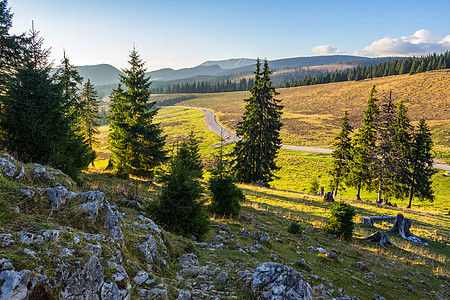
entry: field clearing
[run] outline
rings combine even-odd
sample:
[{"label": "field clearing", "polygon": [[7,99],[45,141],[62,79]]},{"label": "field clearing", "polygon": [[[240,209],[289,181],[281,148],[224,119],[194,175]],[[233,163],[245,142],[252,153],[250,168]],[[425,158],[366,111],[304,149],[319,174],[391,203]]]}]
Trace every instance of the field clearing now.
[{"label": "field clearing", "polygon": [[[396,104],[403,99],[408,109],[408,114],[414,125],[424,115],[432,131],[437,156],[449,160],[450,156],[450,88],[450,70],[439,70],[412,75],[399,75],[358,81],[342,82],[319,85],[277,89],[280,94],[277,98],[282,100],[284,107],[282,121],[284,125],[281,131],[281,136],[285,144],[327,147],[332,148],[333,139],[340,129],[341,119],[345,111],[349,112],[350,122],[354,128],[359,128],[362,119],[369,93],[373,85],[377,86],[377,99],[384,99],[391,89],[393,98]],[[245,104],[243,100],[250,96],[250,92],[231,92],[227,93],[203,94],[184,94],[152,95],[152,100],[158,101],[162,105],[179,105],[209,108],[215,112],[220,123],[231,130],[235,130],[243,112]]]}]

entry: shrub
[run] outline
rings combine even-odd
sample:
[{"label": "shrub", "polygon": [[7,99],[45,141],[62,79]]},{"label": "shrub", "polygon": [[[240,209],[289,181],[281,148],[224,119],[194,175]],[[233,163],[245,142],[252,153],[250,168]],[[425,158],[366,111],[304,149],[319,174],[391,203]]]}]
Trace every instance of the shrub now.
[{"label": "shrub", "polygon": [[343,201],[339,201],[334,203],[331,207],[331,216],[327,224],[324,229],[328,232],[346,240],[350,240],[352,237],[354,224],[353,219],[355,215],[354,209]]},{"label": "shrub", "polygon": [[232,176],[228,174],[223,173],[217,174],[213,174],[209,181],[209,189],[211,192],[211,210],[215,213],[221,216],[227,217],[231,217],[236,218],[239,214],[240,209],[240,205],[239,201],[243,201],[245,197],[240,189],[234,184],[234,180]]},{"label": "shrub", "polygon": [[319,183],[317,179],[318,178],[314,178],[311,182],[310,184],[309,193],[313,194],[317,194],[319,187]]},{"label": "shrub", "polygon": [[200,239],[208,232],[210,223],[209,217],[204,210],[203,202],[199,201],[203,191],[203,189],[199,181],[198,172],[193,171],[191,167],[184,164],[185,160],[177,155],[172,162],[170,171],[166,174],[162,176],[161,181],[163,184],[160,195],[157,200],[149,205],[148,211],[154,220],[166,230],[189,237],[192,235]]},{"label": "shrub", "polygon": [[295,221],[291,223],[287,230],[289,233],[294,234],[300,234],[302,229],[299,223],[299,221]]}]

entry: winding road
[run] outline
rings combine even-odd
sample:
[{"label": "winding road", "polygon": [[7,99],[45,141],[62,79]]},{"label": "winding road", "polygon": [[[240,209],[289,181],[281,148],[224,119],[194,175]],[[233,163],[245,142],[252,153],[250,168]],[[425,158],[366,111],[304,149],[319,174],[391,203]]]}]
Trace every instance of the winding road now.
[{"label": "winding road", "polygon": [[[191,109],[196,109],[204,112],[205,116],[204,121],[211,131],[212,131],[219,136],[222,136],[225,140],[224,144],[231,144],[241,139],[236,134],[229,130],[219,123],[218,123],[216,115],[210,110],[205,108],[184,106],[161,106],[164,107],[175,107]],[[323,153],[330,154],[334,150],[325,148],[311,147],[298,146],[290,145],[282,145],[280,149],[306,152],[319,153]],[[445,164],[434,163],[433,166],[434,168],[444,170],[450,172],[450,166]],[[209,148],[214,148],[220,145],[220,143],[213,145]]]}]

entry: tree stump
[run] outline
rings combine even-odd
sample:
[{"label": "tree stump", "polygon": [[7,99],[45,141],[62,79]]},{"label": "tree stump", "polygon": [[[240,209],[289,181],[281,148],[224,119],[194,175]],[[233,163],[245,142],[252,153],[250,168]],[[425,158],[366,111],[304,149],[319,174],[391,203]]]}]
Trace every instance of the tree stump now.
[{"label": "tree stump", "polygon": [[402,215],[402,214],[398,213],[396,219],[393,225],[389,230],[389,232],[395,232],[399,234],[402,238],[418,243],[421,243],[420,238],[416,236],[410,232],[411,224],[410,220],[406,218]]},{"label": "tree stump", "polygon": [[393,244],[390,240],[388,235],[386,233],[377,231],[373,234],[363,239],[370,241],[378,243],[382,246],[392,246],[397,247],[397,246]]},{"label": "tree stump", "polygon": [[324,199],[325,202],[334,202],[333,193],[334,192],[326,192],[323,199]]},{"label": "tree stump", "polygon": [[324,195],[324,187],[320,187],[319,191],[319,195],[322,196]]}]

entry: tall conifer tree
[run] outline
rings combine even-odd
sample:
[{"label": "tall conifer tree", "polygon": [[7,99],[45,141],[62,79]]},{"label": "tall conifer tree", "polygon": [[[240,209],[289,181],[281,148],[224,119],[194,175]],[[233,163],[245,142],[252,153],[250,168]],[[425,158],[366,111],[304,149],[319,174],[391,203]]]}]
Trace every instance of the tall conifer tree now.
[{"label": "tall conifer tree", "polygon": [[98,144],[98,140],[96,136],[99,132],[98,128],[99,126],[99,119],[98,115],[99,111],[99,103],[98,97],[93,85],[90,81],[90,78],[84,85],[81,95],[81,99],[78,111],[79,111],[80,125],[85,139],[91,150],[92,150],[94,145]]},{"label": "tall conifer tree", "polygon": [[[125,177],[132,175],[147,177],[152,177],[154,173],[154,168],[166,159],[166,152],[163,148],[165,144],[165,138],[162,134],[162,130],[159,125],[154,123],[153,119],[158,110],[155,108],[156,102],[149,102],[149,98],[151,93],[150,87],[151,83],[150,79],[145,77],[146,67],[135,48],[130,52],[130,68],[122,70],[124,74],[120,78],[120,86],[111,94],[110,119],[111,123],[108,138],[113,154],[113,165],[116,174]],[[127,90],[122,90],[122,84]]]},{"label": "tall conifer tree", "polygon": [[354,137],[351,169],[351,173],[349,177],[350,183],[353,186],[357,188],[357,194],[356,196],[357,200],[361,200],[360,195],[361,188],[371,188],[373,177],[374,179],[373,166],[375,158],[377,132],[376,119],[379,113],[378,105],[376,104],[377,100],[375,97],[376,89],[374,84],[370,93],[368,101],[367,108],[364,113],[364,117],[362,123],[363,127],[358,130]]},{"label": "tall conifer tree", "polygon": [[271,72],[269,69],[267,60],[265,60],[262,72],[259,58],[256,63],[255,80],[253,88],[251,90],[251,98],[245,99],[246,103],[243,119],[238,125],[237,133],[242,139],[235,144],[234,151],[235,159],[233,169],[238,180],[242,182],[259,182],[266,185],[274,178],[273,172],[279,169],[274,162],[281,144],[279,133],[282,125],[280,120],[282,107],[279,100],[273,98],[278,94],[272,86],[270,79]]},{"label": "tall conifer tree", "polygon": [[432,151],[433,143],[431,137],[431,133],[424,117],[422,117],[413,136],[414,136],[411,149],[411,171],[410,188],[408,208],[411,208],[413,198],[416,197],[420,200],[424,200],[427,199],[432,202],[434,198],[431,179],[432,175],[436,172],[432,166],[433,162]]},{"label": "tall conifer tree", "polygon": [[345,180],[348,175],[350,171],[350,163],[352,159],[352,143],[351,136],[353,129],[349,123],[348,114],[346,110],[344,116],[342,119],[342,124],[340,133],[336,136],[334,146],[334,150],[332,153],[333,160],[333,164],[330,173],[333,177],[334,193],[336,197],[340,183],[341,184]]},{"label": "tall conifer tree", "polygon": [[79,87],[83,81],[83,77],[80,75],[75,66],[70,63],[69,59],[64,50],[63,54],[63,58],[55,74],[55,77],[57,81],[61,82],[63,89],[63,97],[65,98],[65,102],[68,107],[68,111],[75,116],[75,121],[79,111],[80,102]]}]

